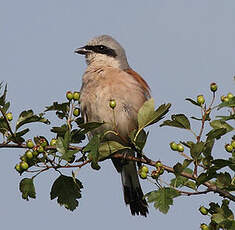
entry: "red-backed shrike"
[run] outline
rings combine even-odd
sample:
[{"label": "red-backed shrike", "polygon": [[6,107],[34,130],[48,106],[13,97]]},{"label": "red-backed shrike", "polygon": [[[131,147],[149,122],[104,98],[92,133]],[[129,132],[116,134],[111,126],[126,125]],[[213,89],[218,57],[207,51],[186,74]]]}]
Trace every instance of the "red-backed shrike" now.
[{"label": "red-backed shrike", "polygon": [[[143,78],[130,67],[127,61],[125,51],[119,43],[111,37],[107,35],[102,35],[91,40],[83,47],[76,49],[75,53],[86,55],[87,68],[83,76],[83,80],[80,99],[82,115],[85,122],[106,122],[105,124],[91,132],[91,136],[97,133],[103,133],[107,130],[113,130],[114,117],[111,109],[109,105],[110,100],[116,100],[115,115],[115,129],[122,138],[115,135],[108,135],[106,139],[117,141],[124,145],[129,141],[129,135],[131,131],[137,128],[137,113],[146,100],[150,98],[150,90],[148,85]],[[125,203],[129,205],[132,215],[139,215],[147,216],[148,210],[146,201],[143,197],[143,193],[140,185],[135,162],[131,161],[125,161],[118,159],[112,159],[114,165],[121,176],[123,187]],[[134,155],[134,152],[124,152],[124,154]]]}]

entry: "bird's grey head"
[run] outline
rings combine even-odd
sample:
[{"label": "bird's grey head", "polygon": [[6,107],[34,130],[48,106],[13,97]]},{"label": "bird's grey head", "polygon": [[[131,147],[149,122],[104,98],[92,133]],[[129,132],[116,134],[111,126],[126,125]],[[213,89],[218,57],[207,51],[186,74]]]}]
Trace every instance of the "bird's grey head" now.
[{"label": "bird's grey head", "polygon": [[97,37],[96,37],[91,40],[83,47],[76,49],[75,52],[76,53],[85,55],[87,64],[89,65],[93,64],[98,65],[110,66],[119,68],[124,69],[128,69],[129,67],[126,56],[125,51],[119,43],[109,35],[102,35]]}]

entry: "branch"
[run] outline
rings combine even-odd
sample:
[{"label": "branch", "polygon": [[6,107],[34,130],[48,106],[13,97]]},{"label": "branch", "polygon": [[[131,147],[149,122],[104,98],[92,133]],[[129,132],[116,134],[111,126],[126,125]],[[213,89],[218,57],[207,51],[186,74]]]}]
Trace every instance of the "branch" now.
[{"label": "branch", "polygon": [[[202,184],[208,188],[208,189],[202,193],[208,193],[209,191],[212,192],[217,193],[221,196],[225,198],[227,198],[235,202],[235,196],[230,193],[219,188],[215,185],[210,183],[211,182],[206,182]],[[125,159],[138,162],[153,166],[157,165],[156,164],[156,162],[149,159],[137,158],[133,156],[125,156],[124,158],[123,154],[117,153],[116,153],[112,155],[112,158],[122,159],[125,158]],[[197,178],[190,174],[185,172],[181,172],[180,175],[184,177],[192,180],[196,182]],[[166,171],[170,173],[174,173],[174,169],[168,166],[164,165],[163,166],[163,167]]]}]

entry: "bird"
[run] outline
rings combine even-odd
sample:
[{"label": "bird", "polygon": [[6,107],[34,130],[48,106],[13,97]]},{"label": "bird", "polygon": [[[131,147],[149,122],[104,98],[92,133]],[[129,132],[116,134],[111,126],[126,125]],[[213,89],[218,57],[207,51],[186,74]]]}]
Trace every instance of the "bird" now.
[{"label": "bird", "polygon": [[[82,78],[82,85],[80,91],[80,102],[81,112],[84,122],[106,122],[102,126],[90,132],[90,138],[95,135],[103,133],[108,130],[117,131],[119,135],[110,134],[106,135],[106,139],[116,141],[124,145],[131,142],[129,136],[131,132],[138,127],[137,119],[138,111],[147,100],[151,98],[150,92],[150,88],[145,80],[129,66],[124,48],[112,37],[108,35],[101,35],[92,39],[84,46],[76,49],[74,52],[78,54],[85,55],[87,66]],[[134,161],[124,161],[120,159],[115,159],[111,157],[114,165],[117,170],[121,175],[125,203],[130,206],[131,215],[136,215],[147,216],[148,212],[148,206],[146,201],[139,181],[136,164]],[[116,115],[115,120],[109,104],[110,100],[115,100],[116,106],[114,110]],[[133,150],[127,150],[123,154],[135,156]],[[112,125],[115,121],[115,127]]]}]

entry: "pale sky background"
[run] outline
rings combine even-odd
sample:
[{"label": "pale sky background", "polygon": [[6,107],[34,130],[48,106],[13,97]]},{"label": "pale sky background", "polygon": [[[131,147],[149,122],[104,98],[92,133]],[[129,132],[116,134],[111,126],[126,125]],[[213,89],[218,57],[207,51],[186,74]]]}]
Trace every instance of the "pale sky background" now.
[{"label": "pale sky background", "polygon": [[[11,110],[15,119],[21,111],[31,108],[37,113],[43,111],[45,105],[49,105],[54,101],[65,101],[65,91],[80,89],[82,75],[86,67],[84,58],[73,53],[74,49],[83,45],[92,37],[103,34],[110,34],[119,41],[126,50],[130,65],[146,79],[150,86],[157,105],[166,102],[172,102],[171,114],[185,112],[189,116],[201,114],[192,105],[184,100],[187,96],[194,98],[199,94],[205,94],[206,99],[210,97],[209,84],[214,81],[219,85],[219,95],[230,91],[234,93],[234,87],[233,76],[235,72],[235,0],[172,0],[118,1],[102,0],[98,1],[60,0],[10,0],[6,1],[0,0],[0,79],[8,83],[9,89],[8,98],[11,102]],[[23,151],[17,150],[1,149],[0,188],[0,213],[1,225],[3,229],[21,229],[29,227],[35,230],[48,229],[145,229],[199,229],[200,222],[208,222],[208,218],[201,215],[197,210],[201,204],[207,206],[214,194],[190,197],[180,197],[175,200],[175,204],[166,216],[155,209],[151,203],[149,218],[137,217],[131,217],[129,209],[124,204],[120,178],[109,161],[103,162],[101,171],[94,171],[88,166],[81,170],[78,177],[83,183],[82,197],[79,201],[79,208],[73,212],[59,206],[55,200],[50,201],[49,195],[52,184],[58,175],[53,171],[40,176],[35,180],[37,199],[27,202],[21,199],[21,195],[18,189],[18,183],[21,179],[14,169],[14,167]],[[169,143],[173,140],[191,140],[192,136],[184,131],[171,128],[161,128],[157,125],[151,129],[149,141],[144,152],[150,153],[150,157],[172,166],[181,158],[169,149]],[[50,127],[40,124],[29,127],[34,127],[29,137],[36,135],[47,135],[50,139],[53,135],[48,135]],[[221,139],[215,153],[228,157],[222,148],[226,139]],[[143,188],[145,193],[153,190],[154,186],[144,181]],[[167,181],[168,176],[166,172],[162,179]],[[55,121],[55,116],[48,115],[51,119]],[[197,131],[197,123],[193,122]],[[69,169],[66,174],[71,175]]]}]

